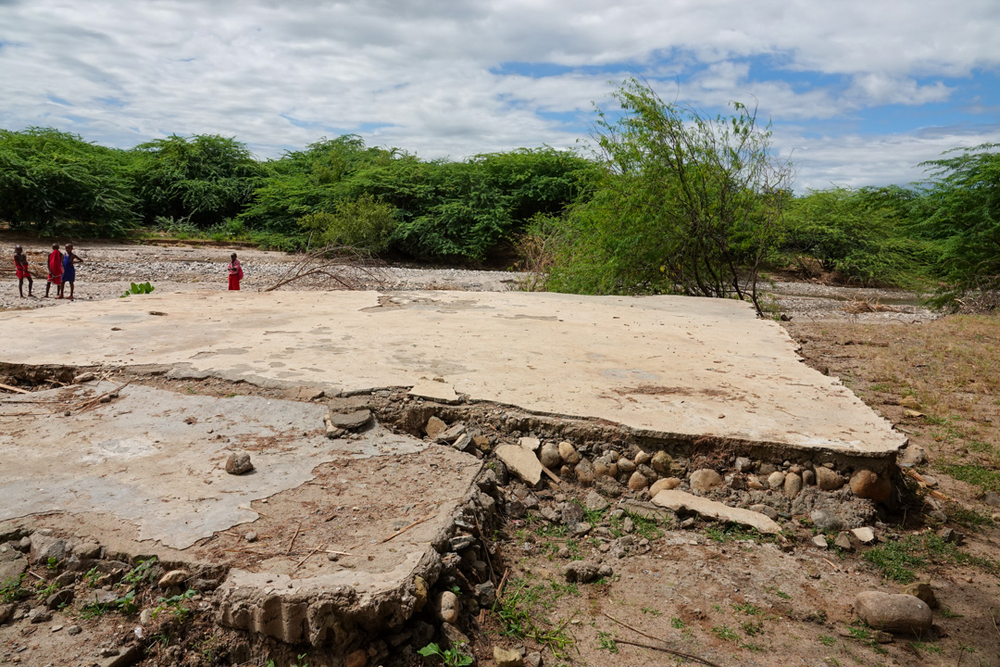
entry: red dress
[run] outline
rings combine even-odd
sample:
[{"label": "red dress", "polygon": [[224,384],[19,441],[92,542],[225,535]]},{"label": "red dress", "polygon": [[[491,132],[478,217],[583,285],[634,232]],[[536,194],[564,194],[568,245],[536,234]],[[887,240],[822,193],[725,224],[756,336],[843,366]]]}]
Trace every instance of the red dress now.
[{"label": "red dress", "polygon": [[239,260],[235,260],[230,262],[227,268],[228,270],[229,290],[240,291],[240,282],[243,277],[242,269]]},{"label": "red dress", "polygon": [[58,250],[53,250],[48,257],[48,270],[49,268],[48,282],[58,285],[62,284],[63,270],[63,258],[62,253]]}]

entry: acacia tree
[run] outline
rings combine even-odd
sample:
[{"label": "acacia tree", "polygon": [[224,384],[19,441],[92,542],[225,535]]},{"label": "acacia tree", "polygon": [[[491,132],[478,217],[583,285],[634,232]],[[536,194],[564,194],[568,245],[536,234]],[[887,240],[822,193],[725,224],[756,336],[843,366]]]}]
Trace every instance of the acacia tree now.
[{"label": "acacia tree", "polygon": [[940,275],[949,282],[950,287],[942,292],[939,302],[946,303],[971,290],[1000,290],[1000,151],[1000,144],[983,144],[978,147],[948,151],[949,157],[922,163],[931,176],[927,198],[931,213],[921,228],[922,232],[941,243],[942,249],[938,268]]},{"label": "acacia tree", "polygon": [[614,94],[622,112],[610,114],[598,108],[597,133],[598,158],[605,172],[591,199],[575,208],[563,221],[555,223],[556,257],[549,288],[588,293],[613,293],[661,292],[751,300],[758,312],[763,313],[758,291],[759,270],[779,239],[779,221],[791,176],[790,166],[776,159],[771,150],[770,129],[757,124],[756,110],[735,102],[733,116],[708,118],[691,108],[664,102],[648,84],[630,78]]},{"label": "acacia tree", "polygon": [[45,235],[71,233],[77,236],[122,236],[134,227],[137,221],[135,201],[127,174],[127,156],[123,151],[90,144],[78,136],[49,128],[32,127],[19,132],[0,130],[0,220],[6,220],[13,228],[30,229]]}]

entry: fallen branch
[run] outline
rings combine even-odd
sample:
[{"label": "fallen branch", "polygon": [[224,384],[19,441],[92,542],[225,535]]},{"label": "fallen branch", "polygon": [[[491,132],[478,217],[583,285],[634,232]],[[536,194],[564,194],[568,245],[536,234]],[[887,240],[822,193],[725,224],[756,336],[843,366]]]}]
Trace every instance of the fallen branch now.
[{"label": "fallen branch", "polygon": [[561,481],[559,477],[548,468],[542,464],[542,469],[548,476],[548,477],[558,485],[560,485]]},{"label": "fallen branch", "polygon": [[615,639],[615,643],[630,645],[668,653],[685,659],[697,662],[714,667],[722,667],[718,664],[694,655],[675,650],[663,645],[653,645],[640,642],[636,642],[628,640]]},{"label": "fallen branch", "polygon": [[83,412],[90,409],[99,404],[102,398],[116,394],[133,382],[131,379],[118,387],[93,398],[82,401],[72,405],[67,408],[70,411]]},{"label": "fallen branch", "polygon": [[625,640],[615,639],[616,642],[624,644],[636,646],[668,653],[680,657],[702,663],[711,667],[720,667],[719,665],[708,660],[667,647],[666,642],[662,639],[649,634],[639,629],[627,624],[604,612],[603,615],[618,624],[643,636],[661,643],[661,645],[657,646]]},{"label": "fallen branch", "polygon": [[428,515],[413,522],[385,539],[381,540],[380,544],[383,544],[391,540],[414,527],[419,524],[424,522],[436,515],[433,513]]},{"label": "fallen branch", "polygon": [[301,526],[301,521],[297,526],[286,551],[286,555],[290,555],[296,538],[299,533]]},{"label": "fallen branch", "polygon": [[293,572],[303,565],[309,558],[321,550],[323,549],[320,545],[314,549],[301,560],[296,564],[295,568],[293,568]]},{"label": "fallen branch", "polygon": [[370,289],[384,287],[386,282],[383,269],[385,265],[381,262],[373,259],[361,250],[349,246],[329,245],[323,248],[306,253],[294,264],[272,285],[263,289],[264,292],[274,291],[293,282],[309,278],[319,280],[323,287],[351,290]]},{"label": "fallen branch", "polygon": [[26,394],[30,394],[31,392],[20,388],[0,383],[0,388],[11,391],[17,393]]}]

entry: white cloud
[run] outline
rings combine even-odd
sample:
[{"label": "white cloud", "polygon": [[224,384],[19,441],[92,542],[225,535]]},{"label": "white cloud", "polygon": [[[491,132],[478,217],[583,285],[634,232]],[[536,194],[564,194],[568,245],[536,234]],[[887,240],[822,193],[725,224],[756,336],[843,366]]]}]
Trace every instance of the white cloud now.
[{"label": "white cloud", "polygon": [[[467,155],[522,146],[570,146],[587,128],[568,126],[564,118],[587,118],[592,102],[607,104],[608,83],[636,74],[647,76],[667,99],[677,92],[698,107],[720,107],[730,100],[759,101],[762,113],[778,120],[842,119],[874,105],[948,103],[955,97],[955,85],[939,78],[971,76],[975,70],[1000,68],[1000,42],[993,33],[1000,20],[1000,5],[992,0],[914,0],[905,4],[851,0],[832,3],[708,0],[546,0],[445,1],[441,0],[344,0],[332,4],[308,1],[104,0],[30,0],[0,3],[0,127],[17,129],[30,125],[52,125],[102,143],[129,146],[164,134],[216,133],[239,138],[263,156],[277,156],[283,148],[299,148],[323,136],[358,130],[371,143],[398,146],[427,157]],[[836,159],[853,160],[844,169],[880,178],[883,168],[867,169],[861,144],[851,151],[834,151],[838,136],[814,144],[802,133],[800,153],[829,156],[803,166],[800,177]],[[535,63],[571,69],[546,78],[496,72],[504,63]],[[897,146],[906,160],[909,142],[879,146],[880,151]],[[770,71],[752,68],[750,59],[771,64]],[[811,83],[815,73],[833,77]],[[976,100],[983,109],[997,100]],[[783,80],[783,70],[799,78]]]}]

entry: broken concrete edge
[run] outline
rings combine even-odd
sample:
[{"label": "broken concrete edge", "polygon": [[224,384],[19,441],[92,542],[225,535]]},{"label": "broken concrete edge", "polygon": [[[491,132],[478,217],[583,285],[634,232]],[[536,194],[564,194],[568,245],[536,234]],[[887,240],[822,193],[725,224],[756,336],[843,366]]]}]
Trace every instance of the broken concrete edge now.
[{"label": "broken concrete edge", "polygon": [[[438,416],[449,422],[466,420],[472,412],[486,408],[503,409],[507,422],[515,422],[508,430],[535,431],[539,434],[573,440],[601,434],[636,444],[649,451],[663,450],[669,453],[690,456],[707,449],[772,462],[789,460],[801,463],[832,464],[836,470],[853,470],[864,468],[879,474],[897,475],[896,461],[899,451],[908,444],[908,439],[903,441],[898,450],[881,454],[847,451],[828,446],[816,446],[804,449],[786,443],[730,437],[702,436],[637,428],[607,420],[581,416],[529,410],[517,405],[473,399],[460,394],[461,402],[456,404],[441,402],[410,395],[411,385],[345,389],[337,385],[323,389],[326,397],[346,397],[369,396],[382,392],[401,393],[400,398],[421,402]],[[273,379],[247,374],[194,371],[187,364],[175,365],[148,364],[136,366],[83,366],[35,365],[0,362],[0,373],[26,378],[31,383],[44,384],[54,380],[67,384],[80,372],[122,372],[134,375],[163,376],[175,380],[195,380],[216,379],[237,384],[242,383],[269,390],[290,390],[302,385],[298,382]],[[418,429],[408,427],[409,432],[422,436]],[[518,428],[528,423],[532,428]],[[377,415],[381,422],[384,415]]]},{"label": "broken concrete edge", "polygon": [[[401,630],[409,621],[433,620],[429,600],[455,585],[484,579],[496,585],[500,574],[492,565],[498,562],[498,550],[489,537],[498,523],[499,486],[494,472],[483,464],[460,502],[456,504],[417,562],[403,563],[407,571],[397,586],[366,595],[348,585],[324,586],[324,576],[293,580],[286,575],[250,574],[249,579],[266,577],[276,583],[268,587],[241,584],[241,570],[190,560],[163,560],[139,543],[139,553],[123,553],[100,544],[93,538],[76,538],[51,529],[33,526],[33,515],[0,522],[0,542],[31,540],[29,561],[52,570],[72,570],[80,576],[94,568],[133,567],[155,558],[156,578],[171,570],[184,569],[192,573],[189,580],[199,582],[197,590],[212,594],[216,622],[222,627],[249,632],[290,644],[309,644],[315,647],[325,646],[345,656],[362,647],[371,646],[380,636]],[[474,573],[467,557],[470,548],[487,560],[486,577]],[[48,559],[50,545],[59,542],[58,569]],[[87,544],[87,558],[76,557]],[[465,590],[471,600],[476,596],[475,590]]]},{"label": "broken concrete edge", "polygon": [[[245,585],[240,581],[247,579],[240,570],[232,570],[216,594],[216,621],[222,626],[266,635],[288,643],[308,643],[313,646],[334,646],[345,655],[370,643],[382,634],[399,630],[427,605],[442,574],[466,565],[466,560],[451,550],[458,535],[470,536],[461,552],[475,545],[482,553],[496,553],[496,549],[481,532],[481,527],[495,525],[498,487],[494,473],[483,465],[461,501],[431,541],[430,546],[395,588],[382,590],[374,595],[362,594],[348,585],[324,586],[323,577],[291,580],[286,577],[273,577],[274,586],[263,589],[258,585]],[[471,573],[458,578],[467,582],[474,578]],[[491,570],[490,581],[498,575]]]}]

